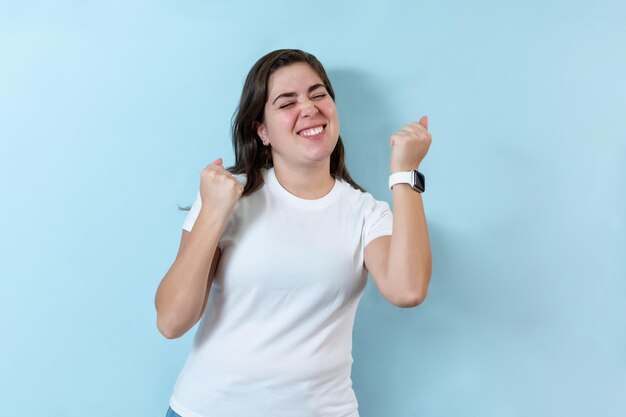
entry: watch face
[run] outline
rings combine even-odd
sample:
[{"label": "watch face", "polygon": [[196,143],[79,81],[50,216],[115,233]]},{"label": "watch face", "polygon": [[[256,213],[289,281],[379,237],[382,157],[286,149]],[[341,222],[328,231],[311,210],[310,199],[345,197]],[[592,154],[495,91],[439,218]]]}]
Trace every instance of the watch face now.
[{"label": "watch face", "polygon": [[420,192],[424,192],[425,190],[425,179],[423,174],[416,170],[413,170],[413,180],[414,188],[420,191]]}]

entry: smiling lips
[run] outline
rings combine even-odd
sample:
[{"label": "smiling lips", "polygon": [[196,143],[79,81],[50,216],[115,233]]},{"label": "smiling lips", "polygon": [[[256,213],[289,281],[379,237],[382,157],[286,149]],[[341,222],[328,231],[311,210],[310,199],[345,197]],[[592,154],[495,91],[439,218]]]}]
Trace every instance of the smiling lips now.
[{"label": "smiling lips", "polygon": [[299,132],[298,131],[298,135],[306,137],[313,137],[321,133],[322,133],[326,126],[327,125],[319,125],[317,126],[305,129]]}]

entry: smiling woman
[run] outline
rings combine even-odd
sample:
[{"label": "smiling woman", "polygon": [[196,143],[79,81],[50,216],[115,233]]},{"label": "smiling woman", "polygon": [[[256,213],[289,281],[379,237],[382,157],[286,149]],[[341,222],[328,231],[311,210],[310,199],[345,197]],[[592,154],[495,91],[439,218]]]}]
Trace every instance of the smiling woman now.
[{"label": "smiling woman", "polygon": [[[299,50],[276,50],[258,60],[249,73],[244,85],[239,106],[234,118],[233,129],[233,143],[236,159],[235,165],[228,170],[234,174],[245,174],[248,180],[244,188],[244,196],[257,190],[264,183],[260,170],[274,167],[273,154],[275,143],[270,143],[268,135],[263,140],[258,128],[263,127],[267,133],[267,124],[274,125],[281,112],[287,118],[293,118],[301,105],[309,99],[313,104],[323,100],[325,107],[331,107],[335,125],[328,137],[337,141],[330,155],[330,175],[345,181],[355,188],[364,191],[361,187],[352,180],[344,162],[344,148],[339,131],[339,123],[334,102],[335,96],[331,83],[322,65],[315,56]],[[296,88],[306,89],[306,95]],[[285,73],[284,69],[297,70]],[[303,124],[302,129],[308,126]],[[303,85],[297,84],[304,81]],[[313,84],[307,85],[307,81]]]},{"label": "smiling woman", "polygon": [[218,158],[202,171],[198,195],[185,220],[178,256],[159,286],[156,296],[157,326],[166,338],[181,337],[201,319],[189,357],[177,380],[169,402],[171,415],[199,417],[217,416],[278,417],[297,416],[358,417],[358,406],[351,382],[352,330],[356,309],[365,287],[368,270],[385,299],[400,307],[417,306],[425,296],[430,276],[430,250],[421,197],[414,185],[402,184],[405,171],[416,169],[431,143],[425,120],[407,126],[390,137],[392,146],[391,170],[401,182],[393,187],[397,215],[393,216],[388,204],[363,191],[351,178],[345,165],[333,89],[324,69],[314,56],[299,50],[277,50],[261,58],[248,74],[232,129],[237,163],[226,170]]},{"label": "smiling woman", "polygon": [[[274,168],[279,176],[287,180],[294,178],[294,171],[320,166],[318,172],[327,178],[326,185],[332,178],[330,174],[330,156],[338,141],[339,123],[335,103],[329,95],[318,74],[306,63],[296,63],[279,69],[270,78],[267,104],[265,105],[263,121],[255,121],[256,130],[264,145],[272,147],[272,157]],[[308,190],[314,197],[315,190]]]}]

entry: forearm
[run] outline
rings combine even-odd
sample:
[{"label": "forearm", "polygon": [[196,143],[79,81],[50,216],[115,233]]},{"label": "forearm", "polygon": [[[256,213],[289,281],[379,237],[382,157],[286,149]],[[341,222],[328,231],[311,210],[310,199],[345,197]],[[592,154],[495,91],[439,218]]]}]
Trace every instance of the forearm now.
[{"label": "forearm", "polygon": [[428,289],[432,267],[431,253],[426,220],[421,194],[415,191],[407,184],[398,184],[393,186],[393,207],[394,211],[393,232],[391,239],[387,270],[387,278],[397,293],[404,294],[420,303],[425,297]]},{"label": "forearm", "polygon": [[157,325],[160,331],[168,337],[176,337],[184,333],[196,323],[203,305],[207,288],[211,285],[209,273],[217,245],[224,228],[225,221],[201,210],[186,243],[181,249],[177,257],[160,284],[156,294],[155,303],[157,314]]}]

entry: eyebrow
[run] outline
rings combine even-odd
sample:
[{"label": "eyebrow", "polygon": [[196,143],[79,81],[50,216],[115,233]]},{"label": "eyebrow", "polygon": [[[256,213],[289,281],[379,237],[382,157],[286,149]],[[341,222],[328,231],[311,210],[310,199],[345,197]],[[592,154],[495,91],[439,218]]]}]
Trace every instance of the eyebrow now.
[{"label": "eyebrow", "polygon": [[[272,103],[272,106],[279,98],[286,97],[295,97],[298,95],[294,92],[287,92],[281,94],[276,97]],[[309,94],[316,89],[321,87],[326,88],[325,84],[320,83],[316,83],[308,88],[308,92]]]}]

